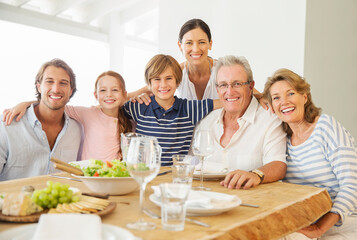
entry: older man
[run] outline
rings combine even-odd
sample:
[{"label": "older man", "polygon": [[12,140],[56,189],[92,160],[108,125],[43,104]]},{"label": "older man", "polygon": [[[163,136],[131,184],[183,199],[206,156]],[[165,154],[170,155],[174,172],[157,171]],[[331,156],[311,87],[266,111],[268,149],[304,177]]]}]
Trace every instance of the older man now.
[{"label": "older man", "polygon": [[214,139],[215,148],[215,152],[205,160],[206,164],[213,162],[220,163],[221,167],[228,168],[230,171],[220,185],[230,188],[242,188],[247,189],[258,185],[261,183],[273,182],[281,179],[285,176],[286,168],[286,135],[281,126],[281,121],[269,111],[264,110],[263,108],[253,96],[254,82],[252,72],[249,64],[244,57],[227,56],[219,59],[216,66],[216,87],[220,100],[223,105],[223,109],[219,109],[212,112],[197,126],[196,131],[204,129],[210,131]]},{"label": "older man", "polygon": [[36,77],[35,83],[36,89],[36,93],[39,103],[32,105],[26,112],[24,116],[19,122],[15,122],[8,126],[5,126],[4,122],[0,121],[0,181],[33,176],[47,174],[54,171],[53,166],[50,161],[51,156],[68,162],[77,160],[81,141],[81,127],[77,122],[68,118],[64,111],[64,107],[76,91],[76,85],[75,76],[71,68],[63,61],[59,59],[54,59],[43,64]]}]

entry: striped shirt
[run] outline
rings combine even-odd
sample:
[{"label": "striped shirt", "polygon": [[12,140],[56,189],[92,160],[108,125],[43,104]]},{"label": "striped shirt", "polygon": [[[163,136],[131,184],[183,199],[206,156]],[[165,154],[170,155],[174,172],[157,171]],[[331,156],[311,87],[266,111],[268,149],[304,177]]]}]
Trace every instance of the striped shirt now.
[{"label": "striped shirt", "polygon": [[168,166],[172,165],[172,155],[177,154],[188,154],[194,128],[197,123],[206,115],[213,110],[213,100],[209,99],[198,101],[200,100],[192,100],[182,99],[175,97],[175,101],[172,107],[165,111],[156,101],[154,96],[152,96],[150,105],[128,102],[124,104],[125,111],[137,124],[135,132],[149,136],[155,136],[158,140],[159,144],[162,148],[161,165],[164,166]]},{"label": "striped shirt", "polygon": [[287,147],[287,172],[284,181],[297,184],[307,185],[324,188],[328,191],[333,203],[331,211],[340,215],[342,220],[335,225],[341,225],[346,216],[357,210],[357,155],[356,146],[353,137],[346,131],[344,127],[331,116],[324,114],[320,117],[311,136],[303,143],[297,146],[293,146],[288,138]]}]

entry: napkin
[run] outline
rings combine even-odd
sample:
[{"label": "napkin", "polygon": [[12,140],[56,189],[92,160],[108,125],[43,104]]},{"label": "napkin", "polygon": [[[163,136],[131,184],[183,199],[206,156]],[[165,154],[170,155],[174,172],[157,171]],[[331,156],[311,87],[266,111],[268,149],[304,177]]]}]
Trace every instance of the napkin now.
[{"label": "napkin", "polygon": [[[209,174],[216,173],[220,173],[224,174],[227,173],[228,169],[222,163],[209,161],[205,161],[203,164],[203,173],[211,173]],[[195,168],[195,170],[194,174],[200,174],[201,166],[201,164],[197,164]]]},{"label": "napkin", "polygon": [[[191,190],[186,201],[187,207],[190,208],[195,208],[197,207],[207,209],[211,209],[216,208],[231,202],[237,199],[238,198],[234,195],[223,194],[214,192],[201,191]],[[154,191],[154,195],[159,198],[161,198],[161,191],[159,186],[151,186]]]},{"label": "napkin", "polygon": [[42,214],[39,220],[39,222],[34,235],[33,240],[64,240],[99,240],[103,239],[102,226],[101,220],[98,215],[90,214]]}]

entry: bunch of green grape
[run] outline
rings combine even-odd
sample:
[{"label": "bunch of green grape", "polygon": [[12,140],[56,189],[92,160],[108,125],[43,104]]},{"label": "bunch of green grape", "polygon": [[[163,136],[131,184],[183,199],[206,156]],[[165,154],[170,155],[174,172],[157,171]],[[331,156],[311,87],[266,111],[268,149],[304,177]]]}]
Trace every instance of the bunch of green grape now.
[{"label": "bunch of green grape", "polygon": [[62,184],[58,182],[54,183],[51,181],[47,181],[47,187],[43,189],[37,190],[34,191],[32,195],[32,201],[43,208],[56,208],[59,203],[65,203],[78,202],[80,198],[80,196],[72,194],[74,193],[68,188],[71,187],[67,184]]}]

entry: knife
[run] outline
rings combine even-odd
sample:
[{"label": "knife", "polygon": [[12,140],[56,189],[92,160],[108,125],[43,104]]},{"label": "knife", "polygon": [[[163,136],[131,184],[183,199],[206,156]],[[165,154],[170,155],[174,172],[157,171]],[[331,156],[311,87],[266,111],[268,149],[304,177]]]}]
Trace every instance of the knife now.
[{"label": "knife", "polygon": [[157,176],[161,176],[172,172],[172,170],[167,170],[169,171],[165,171],[157,174]]},{"label": "knife", "polygon": [[[188,218],[186,216],[185,220],[196,224],[201,226],[208,227],[209,229],[210,225],[200,221],[194,219]],[[144,213],[153,218],[157,219],[161,219],[161,216],[160,216],[148,209],[144,208],[143,211]]]},{"label": "knife", "polygon": [[249,207],[259,208],[259,205],[248,204],[242,203],[241,202],[240,206],[244,206]]},{"label": "knife", "polygon": [[201,226],[208,227],[209,229],[210,225],[208,224],[194,219],[188,218],[186,217],[185,219],[186,221],[194,223]]}]

